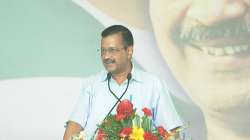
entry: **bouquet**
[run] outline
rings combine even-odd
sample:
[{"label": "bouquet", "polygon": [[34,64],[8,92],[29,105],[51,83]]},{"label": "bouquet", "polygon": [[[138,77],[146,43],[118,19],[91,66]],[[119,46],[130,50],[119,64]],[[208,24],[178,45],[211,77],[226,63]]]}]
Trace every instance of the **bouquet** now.
[{"label": "bouquet", "polygon": [[[142,110],[144,114],[143,116],[139,116],[136,112],[136,109],[133,108],[133,105],[129,100],[125,99],[119,103],[116,110],[116,114],[109,114],[104,120],[101,124],[97,125],[98,127],[96,135],[91,139],[96,140],[175,140],[179,133],[180,129],[174,130],[176,131],[170,132],[166,131],[163,126],[154,127],[153,124],[152,118],[152,114],[151,110],[147,108],[143,108]],[[81,133],[76,135],[71,139],[74,140],[84,140],[84,137],[81,131]]]}]

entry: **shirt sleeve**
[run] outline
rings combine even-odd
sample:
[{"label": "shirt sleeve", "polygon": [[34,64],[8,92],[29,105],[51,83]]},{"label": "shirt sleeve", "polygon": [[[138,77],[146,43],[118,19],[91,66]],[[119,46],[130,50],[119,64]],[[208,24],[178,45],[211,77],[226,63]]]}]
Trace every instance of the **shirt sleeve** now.
[{"label": "shirt sleeve", "polygon": [[85,128],[86,125],[90,114],[92,101],[93,97],[90,93],[91,91],[90,92],[90,87],[87,87],[79,96],[75,104],[68,120],[68,121],[72,121],[77,123],[81,125],[82,128]]},{"label": "shirt sleeve", "polygon": [[155,91],[157,91],[158,97],[157,99],[156,97],[156,109],[154,113],[155,113],[155,120],[154,122],[156,126],[162,126],[167,130],[169,131],[170,130],[183,125],[183,122],[176,110],[171,97],[170,94],[170,93],[165,82],[163,81],[158,81],[156,87]]}]

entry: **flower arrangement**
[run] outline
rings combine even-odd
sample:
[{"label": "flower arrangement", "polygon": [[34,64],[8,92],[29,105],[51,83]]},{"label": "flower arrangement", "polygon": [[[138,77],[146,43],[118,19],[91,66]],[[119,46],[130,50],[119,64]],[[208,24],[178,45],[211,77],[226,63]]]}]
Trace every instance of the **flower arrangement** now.
[{"label": "flower arrangement", "polygon": [[[178,130],[171,132],[166,131],[162,126],[154,127],[153,126],[152,118],[152,114],[151,110],[147,108],[143,108],[144,115],[140,116],[136,113],[136,109],[133,108],[133,105],[129,100],[125,99],[119,103],[116,109],[116,114],[109,114],[104,120],[101,124],[97,125],[98,126],[97,133],[93,138],[95,140],[175,140],[175,139],[178,134]],[[80,134],[73,136],[72,140],[84,140],[83,136]]]}]

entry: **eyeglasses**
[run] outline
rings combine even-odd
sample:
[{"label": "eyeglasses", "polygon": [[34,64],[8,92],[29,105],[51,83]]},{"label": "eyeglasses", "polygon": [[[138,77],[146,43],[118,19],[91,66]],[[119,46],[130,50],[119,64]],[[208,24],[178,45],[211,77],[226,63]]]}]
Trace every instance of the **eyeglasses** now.
[{"label": "eyeglasses", "polygon": [[110,48],[104,48],[98,49],[96,50],[102,54],[100,55],[103,55],[107,53],[107,52],[112,55],[113,55],[126,48],[123,47],[121,48],[108,47]]}]

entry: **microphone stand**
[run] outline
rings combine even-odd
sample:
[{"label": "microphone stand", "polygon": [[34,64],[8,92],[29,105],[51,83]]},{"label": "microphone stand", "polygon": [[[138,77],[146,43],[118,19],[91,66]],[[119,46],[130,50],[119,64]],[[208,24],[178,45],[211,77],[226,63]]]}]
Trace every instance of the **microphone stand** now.
[{"label": "microphone stand", "polygon": [[[110,86],[110,80],[112,75],[110,74],[112,73],[108,73],[107,76],[108,82],[108,86],[110,93],[118,100],[116,102],[105,117],[102,122],[104,121],[113,110],[118,103],[119,101],[120,103],[123,96],[124,96],[129,86],[130,81],[132,76],[130,72],[127,76],[128,82],[125,90],[120,97],[120,98],[117,97],[111,89]],[[94,133],[95,136],[98,129],[97,127]],[[93,136],[91,140],[95,139],[94,138],[94,136]]]},{"label": "microphone stand", "polygon": [[119,99],[113,92],[110,87],[110,83],[111,75],[110,78],[108,76],[108,83],[109,91],[110,91],[112,95],[114,95],[117,100],[117,101],[113,106],[106,116],[105,115],[104,121],[107,117],[113,110],[118,103],[119,101],[120,103],[123,96],[124,96],[129,86],[130,80],[132,76],[131,77],[131,73],[129,73],[127,77],[128,81],[128,83],[125,90],[121,96],[120,97]]}]

